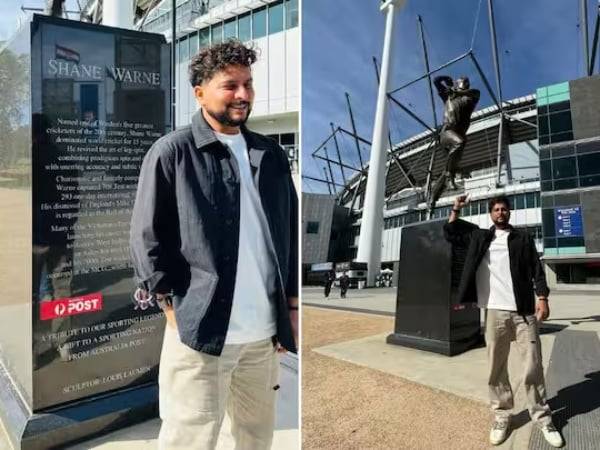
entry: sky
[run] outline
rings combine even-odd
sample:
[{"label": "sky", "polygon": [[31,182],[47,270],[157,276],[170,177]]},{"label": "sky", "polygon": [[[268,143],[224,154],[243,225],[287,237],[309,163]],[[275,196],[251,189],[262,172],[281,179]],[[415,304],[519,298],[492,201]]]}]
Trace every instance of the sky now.
[{"label": "sky", "polygon": [[[302,174],[323,179],[324,161],[316,162],[310,154],[331,134],[330,122],[351,131],[351,124],[344,93],[349,92],[358,134],[371,142],[377,94],[377,82],[372,57],[381,58],[385,21],[385,14],[379,11],[379,0],[302,0]],[[494,0],[494,7],[502,92],[505,100],[535,93],[536,88],[584,76],[584,59],[578,0]],[[417,14],[422,16],[430,63],[432,69],[466,52],[470,47],[477,17],[478,23],[472,50],[495,91],[496,84],[486,0],[408,0],[396,16],[390,88],[394,89],[425,73],[422,45],[417,26]],[[422,81],[394,95],[431,126],[433,121],[427,81]],[[426,130],[405,113],[394,107],[390,107],[390,129],[395,143]],[[482,97],[477,109],[492,105],[492,101],[472,63],[463,61],[438,73],[453,76],[468,75],[473,87],[482,90]],[[359,165],[355,144],[350,136],[340,140],[342,159],[355,167]],[[326,193],[326,184],[303,179],[303,191]],[[588,0],[590,49],[595,22],[596,0]],[[438,121],[443,111],[441,99],[435,95]],[[343,183],[339,169],[333,166],[335,181]],[[335,156],[335,146],[331,142],[327,147],[330,158]],[[369,147],[363,145],[363,160],[368,163]]]},{"label": "sky", "polygon": [[[372,57],[381,58],[385,16],[379,9],[379,0],[302,0],[302,164],[303,174],[323,178],[323,161],[317,163],[310,155],[330,134],[330,123],[352,130],[344,93],[349,92],[358,134],[371,141],[377,91],[377,85]],[[584,76],[584,62],[581,31],[579,25],[579,0],[494,0],[502,84],[503,98],[509,99],[534,93],[538,87]],[[434,68],[469,50],[477,20],[473,50],[489,81],[495,89],[495,83],[486,0],[407,0],[406,4],[396,15],[392,72],[390,85],[392,89],[425,73],[416,17],[422,15],[431,68]],[[45,0],[0,0],[0,41],[9,38],[16,29],[19,18],[25,18],[20,6],[44,8]],[[394,96],[429,124],[433,124],[430,102],[426,81],[422,81]],[[393,141],[399,142],[425,129],[396,107],[390,107],[390,125]],[[441,72],[454,77],[465,75],[470,77],[472,86],[481,89],[482,97],[477,109],[493,104],[471,62],[463,61]],[[356,168],[359,164],[353,139],[347,136],[340,139],[342,159]],[[327,192],[326,184],[304,180],[302,189],[309,192]],[[591,42],[595,18],[596,0],[588,0],[589,32]],[[67,10],[78,10],[77,0],[66,0]],[[442,102],[436,96],[435,101],[438,118],[442,115]],[[362,158],[367,163],[369,156],[369,146],[362,146]],[[336,182],[342,183],[341,172],[333,166]],[[332,142],[327,148],[330,158],[336,153]]]},{"label": "sky", "polygon": [[[0,0],[0,42],[10,38],[17,29],[19,19],[25,20],[26,16],[21,10],[22,6],[34,8],[45,8],[46,0]],[[77,5],[77,0],[66,0],[66,9],[69,11],[79,11],[79,7]],[[85,2],[81,0],[79,2],[83,5]]]}]

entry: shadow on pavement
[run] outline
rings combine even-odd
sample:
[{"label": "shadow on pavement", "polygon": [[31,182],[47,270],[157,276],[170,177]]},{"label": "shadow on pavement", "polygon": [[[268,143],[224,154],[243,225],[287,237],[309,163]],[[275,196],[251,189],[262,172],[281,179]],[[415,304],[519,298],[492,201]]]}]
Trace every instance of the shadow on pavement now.
[{"label": "shadow on pavement", "polygon": [[556,396],[549,400],[548,402],[553,412],[553,417],[555,425],[559,430],[563,429],[567,424],[571,418],[594,411],[600,407],[600,371],[585,374],[586,380],[574,385],[559,390]]}]

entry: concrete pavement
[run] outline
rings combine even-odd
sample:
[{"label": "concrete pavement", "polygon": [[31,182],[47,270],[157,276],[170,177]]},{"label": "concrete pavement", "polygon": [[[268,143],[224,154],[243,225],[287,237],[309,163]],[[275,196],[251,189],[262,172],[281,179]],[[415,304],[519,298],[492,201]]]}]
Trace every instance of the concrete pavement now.
[{"label": "concrete pavement", "polygon": [[[280,387],[277,408],[277,417],[276,428],[272,449],[295,450],[300,449],[299,416],[298,412],[299,398],[298,360],[296,355],[282,355],[280,366]],[[152,450],[157,448],[157,438],[160,426],[160,419],[154,419],[119,430],[66,448],[68,450]],[[218,450],[234,449],[234,442],[230,432],[230,420],[226,415],[219,439]],[[2,427],[0,431],[0,450],[11,450],[10,444]]]},{"label": "concrete pavement", "polygon": [[[600,398],[594,402],[572,395],[561,400],[560,392],[573,392],[574,388],[587,390],[597,385],[600,366],[600,361],[588,361],[600,347],[600,295],[592,292],[576,293],[553,292],[550,299],[551,315],[542,328],[542,342],[543,362],[547,377],[557,385],[548,392],[549,401],[555,412],[555,421],[563,430],[569,449],[583,449],[592,442],[600,442],[600,423],[596,425],[595,430],[587,433],[587,438],[581,442],[576,438],[581,432],[580,428],[585,426],[600,409]],[[449,357],[418,350],[387,344],[385,340],[388,332],[355,340],[327,345],[313,350],[323,355],[377,370],[413,381],[438,390],[447,392],[487,404],[487,369],[485,348],[477,348],[457,356]],[[395,310],[396,292],[394,288],[350,290],[346,299],[339,299],[339,293],[334,289],[329,299],[323,299],[322,288],[308,287],[303,290],[303,305],[388,315]],[[515,348],[509,360],[509,371],[515,395],[515,403],[513,429],[509,439],[499,448],[510,449],[542,448],[541,442],[529,420],[525,405],[519,358]],[[590,331],[597,341],[592,340],[584,354],[562,352],[561,361],[555,361],[553,366],[551,357],[558,358],[554,344],[558,338],[562,343],[568,338],[577,345],[577,340],[590,337]],[[582,367],[583,372],[570,378],[578,381],[575,387],[568,385],[575,382],[559,376],[557,370],[547,371],[552,367]],[[586,407],[570,408],[577,413],[564,414],[565,402],[586,403]],[[580,416],[581,424],[577,424],[574,415]]]}]

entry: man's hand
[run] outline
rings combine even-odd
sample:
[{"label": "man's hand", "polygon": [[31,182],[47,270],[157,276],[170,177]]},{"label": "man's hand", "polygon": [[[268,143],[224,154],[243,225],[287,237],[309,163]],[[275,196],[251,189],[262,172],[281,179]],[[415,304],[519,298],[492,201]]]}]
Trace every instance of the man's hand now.
[{"label": "man's hand", "polygon": [[543,297],[539,297],[537,302],[536,305],[536,310],[535,315],[538,322],[541,322],[545,320],[549,317],[550,312],[548,303],[547,298]]},{"label": "man's hand", "polygon": [[456,198],[453,205],[452,210],[450,214],[448,222],[450,223],[455,221],[458,219],[460,210],[462,208],[469,203],[469,198],[468,194],[464,194],[457,197]]},{"label": "man's hand", "polygon": [[454,209],[460,210],[461,209],[469,203],[469,198],[468,194],[462,194],[464,195],[460,195],[455,199],[454,203],[453,208]]},{"label": "man's hand", "polygon": [[168,325],[173,329],[177,330],[177,325],[176,323],[174,310],[172,306],[167,304],[164,301],[167,296],[166,294],[158,294],[158,293],[154,295],[158,301],[161,301],[164,306],[163,309],[166,319]]},{"label": "man's hand", "polygon": [[[293,335],[296,346],[298,349],[298,315],[299,317],[298,304],[299,304],[298,297],[288,297],[288,305],[296,309],[289,309],[289,314]],[[281,353],[287,352],[287,350],[279,344],[277,346],[277,351]]]}]

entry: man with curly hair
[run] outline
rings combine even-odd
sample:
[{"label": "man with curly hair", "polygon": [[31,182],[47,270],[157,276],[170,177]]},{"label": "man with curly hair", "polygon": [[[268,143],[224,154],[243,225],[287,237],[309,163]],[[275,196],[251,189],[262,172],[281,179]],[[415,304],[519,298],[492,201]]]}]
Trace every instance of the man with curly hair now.
[{"label": "man with curly hair", "polygon": [[215,447],[226,409],[231,419],[236,448],[267,449],[271,446],[275,420],[275,406],[279,363],[277,351],[296,351],[298,303],[297,200],[286,155],[273,140],[249,130],[245,127],[254,99],[251,66],[256,60],[256,51],[234,40],[201,50],[191,61],[189,72],[194,95],[201,109],[193,116],[191,125],[182,127],[158,140],[147,154],[142,166],[131,229],[131,252],[143,299],[154,296],[165,313],[167,321],[159,371],[160,416],[163,422],[159,436],[159,449],[210,449]]}]

